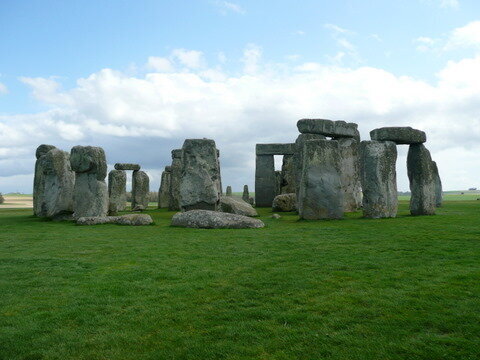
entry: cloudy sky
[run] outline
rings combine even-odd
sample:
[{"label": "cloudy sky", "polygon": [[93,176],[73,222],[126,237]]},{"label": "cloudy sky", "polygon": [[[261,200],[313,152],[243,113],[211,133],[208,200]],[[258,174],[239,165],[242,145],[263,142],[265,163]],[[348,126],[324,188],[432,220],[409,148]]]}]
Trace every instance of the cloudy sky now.
[{"label": "cloudy sky", "polygon": [[[427,131],[427,145],[439,166],[445,189],[454,190],[480,185],[480,2],[476,0],[337,0],[268,1],[248,0],[134,0],[92,0],[74,1],[52,0],[1,0],[0,5],[0,192],[31,192],[35,148],[43,142],[68,150],[78,144],[104,146],[109,165],[119,162],[138,162],[150,174],[152,189],[158,189],[161,170],[171,162],[170,151],[181,146],[185,138],[214,138],[221,153],[223,183],[239,192],[244,184],[254,185],[254,144],[268,142],[293,142],[297,136],[296,121],[307,116],[357,122],[363,139],[369,139],[369,131],[380,126],[410,126]],[[399,146],[398,173],[399,190],[408,190],[405,161],[407,148]]]}]

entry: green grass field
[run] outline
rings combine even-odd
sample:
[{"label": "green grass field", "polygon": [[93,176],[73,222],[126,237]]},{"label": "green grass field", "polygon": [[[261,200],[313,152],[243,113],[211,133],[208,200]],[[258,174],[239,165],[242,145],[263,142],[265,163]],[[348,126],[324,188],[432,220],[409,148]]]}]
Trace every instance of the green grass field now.
[{"label": "green grass field", "polygon": [[295,214],[286,214],[279,220],[269,219],[269,209],[260,209],[266,228],[254,230],[200,230],[169,227],[172,213],[161,210],[150,210],[156,225],[138,228],[112,225],[85,227],[42,220],[31,216],[31,210],[0,210],[0,360],[69,359],[322,359],[480,359],[480,201],[449,201],[433,217],[410,217],[407,202],[401,202],[399,218],[367,221],[358,212],[338,221],[298,221]]}]

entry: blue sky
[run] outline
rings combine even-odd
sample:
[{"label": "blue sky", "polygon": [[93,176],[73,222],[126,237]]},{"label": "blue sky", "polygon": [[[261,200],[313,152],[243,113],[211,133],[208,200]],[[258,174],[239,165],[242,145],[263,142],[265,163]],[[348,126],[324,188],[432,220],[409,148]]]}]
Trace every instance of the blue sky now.
[{"label": "blue sky", "polygon": [[[105,146],[110,164],[125,159],[141,162],[151,175],[153,187],[157,187],[162,168],[169,163],[169,150],[180,145],[185,137],[213,137],[222,151],[224,183],[240,189],[244,182],[253,187],[253,144],[264,141],[294,141],[297,135],[295,124],[298,119],[309,116],[338,118],[358,123],[365,140],[369,131],[378,126],[407,125],[422,128],[432,135],[429,147],[444,173],[446,188],[476,187],[480,173],[466,170],[475,161],[479,143],[476,74],[480,44],[480,2],[469,0],[341,1],[231,1],[209,0],[185,1],[24,1],[2,0],[0,7],[0,141],[0,191],[30,191],[34,148],[41,142],[53,143],[67,150],[78,143]],[[402,163],[399,167],[399,188],[405,190],[408,186]],[[144,143],[143,151],[128,152],[131,143]],[[464,158],[469,165],[459,165],[452,152]],[[403,162],[405,153],[403,149],[398,162]]]}]

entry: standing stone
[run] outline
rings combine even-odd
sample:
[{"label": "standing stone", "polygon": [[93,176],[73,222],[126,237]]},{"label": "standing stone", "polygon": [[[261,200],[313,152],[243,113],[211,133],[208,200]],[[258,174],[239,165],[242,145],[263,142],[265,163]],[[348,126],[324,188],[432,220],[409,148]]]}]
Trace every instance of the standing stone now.
[{"label": "standing stone", "polygon": [[100,147],[84,146],[76,146],[71,149],[70,161],[72,169],[76,174],[74,193],[74,219],[79,219],[80,217],[103,216],[107,216],[109,202],[107,185],[104,180],[107,174],[107,164],[104,150]]},{"label": "standing stone", "polygon": [[172,156],[172,160],[170,180],[169,202],[168,209],[171,211],[176,211],[180,210],[180,183],[182,171],[182,149],[176,149],[171,152]]},{"label": "standing stone", "polygon": [[126,184],[127,178],[125,170],[111,170],[108,175],[108,183],[109,205],[109,215],[115,215],[119,212],[125,210],[126,206],[127,199],[126,192]]},{"label": "standing stone", "polygon": [[196,209],[211,210],[215,211],[218,210],[221,192],[220,185],[220,171],[218,157],[218,153],[214,141],[209,139],[186,139],[182,148],[183,152],[182,159],[183,166],[180,182],[180,206],[183,211]]},{"label": "standing stone", "polygon": [[[275,196],[281,194],[282,180],[282,172],[278,170],[279,171],[275,171]],[[273,205],[273,201],[272,199],[272,203]]]},{"label": "standing stone", "polygon": [[42,210],[42,205],[44,200],[45,186],[45,180],[42,162],[41,158],[46,155],[49,151],[56,148],[55,146],[51,145],[41,144],[36,150],[36,159],[34,176],[33,193],[33,212],[35,216],[42,217],[47,216]]},{"label": "standing stone", "polygon": [[[219,177],[218,182],[217,182],[220,194],[223,195],[223,189],[221,175],[219,172]],[[219,149],[216,149],[217,153],[217,168],[220,169],[221,169],[220,162],[220,153]]]},{"label": "standing stone", "polygon": [[226,196],[232,196],[232,190],[231,186],[227,186],[226,191]]},{"label": "standing stone", "polygon": [[69,153],[56,148],[54,148],[41,157],[45,186],[44,198],[42,204],[42,214],[47,217],[57,220],[67,220],[72,218],[73,208],[73,199],[75,179],[75,174],[71,169]]},{"label": "standing stone", "polygon": [[274,160],[274,155],[256,155],[255,185],[255,200],[256,206],[263,207],[271,207],[276,191],[275,186],[276,182]]},{"label": "standing stone", "polygon": [[435,203],[436,207],[440,207],[442,206],[443,198],[443,193],[442,184],[437,165],[435,161],[433,161],[432,164],[434,173],[435,181]]},{"label": "standing stone", "polygon": [[409,146],[409,150],[407,158],[407,169],[410,182],[411,197],[410,202],[410,211],[412,215],[431,215],[435,214],[436,193],[435,192],[436,188],[433,164],[430,153],[423,144],[413,144]]},{"label": "standing stone", "polygon": [[143,171],[134,171],[132,178],[132,202],[131,206],[133,211],[139,211],[148,209],[149,199],[149,178],[147,174]]},{"label": "standing stone", "polygon": [[250,200],[248,185],[244,185],[242,198],[245,202],[249,203],[249,198]]},{"label": "standing stone", "polygon": [[298,210],[301,219],[339,219],[343,217],[343,194],[342,190],[339,157],[339,149],[338,142],[333,140],[311,140],[305,142],[303,149],[303,160],[302,173],[298,198]]},{"label": "standing stone", "polygon": [[398,206],[398,200],[396,174],[396,169],[397,149],[395,143],[388,141],[384,142],[376,141],[362,141],[360,153],[361,161],[361,181],[363,192],[363,211],[364,217],[371,218],[381,218],[396,217]]},{"label": "standing stone", "polygon": [[282,194],[295,193],[295,174],[294,159],[294,155],[284,155],[283,158],[281,174],[282,175],[281,182],[281,189],[280,193]]},{"label": "standing stone", "polygon": [[166,166],[161,176],[161,182],[158,194],[158,208],[168,208],[169,204],[170,193],[171,179],[171,168],[170,166]]},{"label": "standing stone", "polygon": [[340,162],[342,189],[344,197],[344,212],[352,212],[356,211],[361,207],[362,197],[362,193],[360,175],[359,144],[356,139],[350,138],[339,138],[338,141],[340,153],[339,161]]}]

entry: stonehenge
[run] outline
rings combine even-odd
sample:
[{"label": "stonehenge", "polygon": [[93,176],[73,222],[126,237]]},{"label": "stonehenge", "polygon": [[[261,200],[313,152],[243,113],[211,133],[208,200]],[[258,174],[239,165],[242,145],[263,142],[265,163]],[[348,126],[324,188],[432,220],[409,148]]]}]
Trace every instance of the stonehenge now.
[{"label": "stonehenge", "polygon": [[168,208],[169,204],[169,199],[171,180],[171,166],[165,166],[165,168],[161,176],[161,181],[159,190],[158,195],[158,208]]},{"label": "stonehenge", "polygon": [[415,144],[422,143],[426,142],[426,136],[425,132],[409,127],[384,127],[375,129],[370,132],[370,136],[372,140],[383,141],[391,141],[397,144]]},{"label": "stonehenge", "polygon": [[431,215],[435,214],[436,202],[436,180],[433,162],[431,158],[430,153],[422,143],[410,144],[407,159],[407,168],[411,191],[410,208],[411,215]]},{"label": "stonehenge", "polygon": [[182,175],[182,149],[174,149],[171,153],[172,158],[171,169],[170,182],[168,210],[172,211],[176,211],[180,210],[180,195],[179,193],[180,179]]},{"label": "stonehenge", "polygon": [[56,147],[52,145],[43,144],[38,146],[36,150],[36,158],[34,174],[33,195],[33,212],[35,216],[41,217],[45,216],[42,210],[42,205],[44,200],[45,192],[45,178],[43,168],[43,158],[46,154],[49,151],[56,148]]},{"label": "stonehenge", "polygon": [[126,190],[127,176],[125,170],[115,170],[110,171],[108,175],[108,185],[109,203],[109,207],[108,211],[109,215],[114,215],[121,211],[125,211],[127,199]]},{"label": "stonehenge", "polygon": [[432,161],[432,168],[434,173],[435,185],[435,203],[436,207],[440,207],[442,206],[443,196],[443,189],[442,184],[437,165],[435,161]]},{"label": "stonehenge", "polygon": [[232,188],[231,186],[227,186],[226,191],[226,196],[232,196]]},{"label": "stonehenge", "polygon": [[242,200],[248,203],[249,203],[250,199],[249,190],[248,185],[244,185],[243,193],[242,196]]},{"label": "stonehenge", "polygon": [[140,211],[144,210],[148,208],[149,198],[149,178],[147,174],[143,171],[139,170],[134,170],[132,178],[132,202],[131,207],[133,211]]}]

